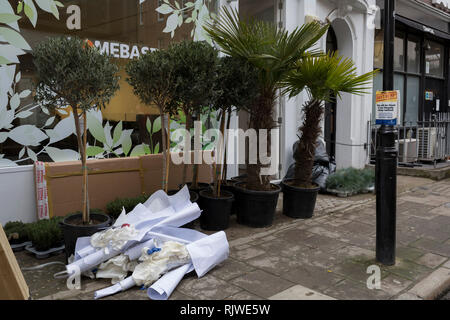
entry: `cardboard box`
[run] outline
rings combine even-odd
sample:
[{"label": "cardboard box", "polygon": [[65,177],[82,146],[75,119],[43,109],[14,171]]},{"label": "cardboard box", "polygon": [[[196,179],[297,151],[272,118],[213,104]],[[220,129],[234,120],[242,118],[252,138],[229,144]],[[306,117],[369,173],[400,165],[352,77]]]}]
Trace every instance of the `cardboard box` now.
[{"label": "cardboard box", "polygon": [[[107,203],[117,198],[136,197],[142,194],[150,195],[161,188],[162,182],[162,165],[163,159],[162,154],[154,154],[138,157],[87,160],[88,172],[88,192],[91,209],[97,208],[105,211]],[[81,210],[81,201],[82,197],[81,190],[82,182],[81,161],[70,161],[66,162],[53,162],[45,163],[45,178],[47,185],[47,189],[49,216],[62,216]],[[176,165],[170,162],[169,189],[177,189],[182,182],[183,165]],[[199,182],[212,182],[211,165],[201,164],[199,168]],[[187,182],[191,181],[193,165],[187,165]]]}]

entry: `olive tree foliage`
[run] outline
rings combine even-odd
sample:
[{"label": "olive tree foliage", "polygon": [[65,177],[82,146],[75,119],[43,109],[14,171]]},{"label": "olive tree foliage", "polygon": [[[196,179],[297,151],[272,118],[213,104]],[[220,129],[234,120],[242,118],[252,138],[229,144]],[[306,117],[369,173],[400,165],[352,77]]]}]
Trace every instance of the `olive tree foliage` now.
[{"label": "olive tree foliage", "polygon": [[[86,149],[87,139],[87,121],[86,112],[92,109],[105,107],[119,87],[118,67],[110,61],[109,57],[101,54],[99,50],[94,47],[90,41],[84,41],[76,37],[58,37],[48,39],[38,44],[33,53],[36,70],[37,82],[35,100],[42,105],[50,109],[70,106],[72,108],[79,151],[81,156],[83,180],[82,187],[82,200],[83,224],[90,224],[89,211],[89,204],[87,192],[87,167],[86,163],[87,155]],[[83,133],[81,132],[80,115],[84,120]]]},{"label": "olive tree foliage", "polygon": [[[192,126],[192,117],[195,116],[199,118],[203,112],[209,111],[214,102],[215,96],[215,84],[217,73],[218,55],[218,51],[206,42],[202,41],[192,41],[186,40],[179,43],[173,44],[168,48],[169,53],[175,64],[175,95],[174,99],[180,104],[180,107],[186,116],[186,130],[189,132]],[[198,164],[193,164],[193,177],[192,186],[197,187],[198,169]],[[186,181],[186,166],[184,166],[183,173],[183,185]],[[184,142],[189,143],[189,138]]]},{"label": "olive tree foliage", "polygon": [[33,53],[34,62],[37,76],[36,101],[49,108],[64,107],[68,105],[84,112],[94,108],[102,108],[108,103],[119,87],[118,67],[110,61],[109,57],[101,54],[99,50],[90,43],[76,37],[57,37],[50,38],[38,44]]},{"label": "olive tree foliage", "polygon": [[139,58],[128,63],[126,70],[129,77],[125,80],[133,87],[134,94],[139,97],[142,102],[147,105],[156,105],[160,111],[163,157],[162,188],[167,191],[168,184],[167,148],[170,144],[167,133],[164,119],[166,114],[173,115],[177,113],[178,108],[178,104],[175,98],[176,84],[175,61],[168,50],[159,50],[149,52]]}]

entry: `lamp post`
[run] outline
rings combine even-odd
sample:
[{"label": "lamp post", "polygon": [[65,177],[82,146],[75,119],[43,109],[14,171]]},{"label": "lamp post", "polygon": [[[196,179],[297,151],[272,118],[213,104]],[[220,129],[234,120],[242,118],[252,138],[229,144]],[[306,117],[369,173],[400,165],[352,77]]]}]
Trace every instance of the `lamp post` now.
[{"label": "lamp post", "polygon": [[[397,131],[393,125],[382,124],[377,133],[376,168],[376,260],[381,263],[387,265],[395,265],[396,224],[396,192],[397,150],[395,144],[395,139]],[[395,23],[395,0],[385,0],[384,11],[384,40],[383,75],[383,91],[394,90],[393,64]]]}]

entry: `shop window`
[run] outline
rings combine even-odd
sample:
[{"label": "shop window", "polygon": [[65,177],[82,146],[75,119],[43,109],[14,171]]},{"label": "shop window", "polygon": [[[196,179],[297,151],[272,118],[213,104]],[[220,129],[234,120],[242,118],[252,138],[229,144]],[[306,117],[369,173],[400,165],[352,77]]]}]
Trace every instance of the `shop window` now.
[{"label": "shop window", "polygon": [[404,117],[405,125],[414,125],[417,123],[419,110],[420,84],[420,78],[415,76],[407,76],[406,106],[405,115]]},{"label": "shop window", "polygon": [[407,69],[408,73],[420,73],[420,42],[419,38],[413,37],[409,36],[411,37],[408,37],[407,48],[407,54],[408,58]]},{"label": "shop window", "polygon": [[405,56],[404,51],[404,40],[403,36],[397,34],[394,38],[394,70],[400,71],[404,71],[405,69],[405,65],[404,60]]},{"label": "shop window", "polygon": [[435,42],[426,40],[425,43],[425,74],[428,75],[440,77],[443,77],[443,63],[444,53],[443,46]]},{"label": "shop window", "polygon": [[374,58],[373,67],[376,68],[383,68],[383,47],[384,49],[383,42],[383,35],[384,31],[383,29],[379,29],[375,31],[374,52]]}]

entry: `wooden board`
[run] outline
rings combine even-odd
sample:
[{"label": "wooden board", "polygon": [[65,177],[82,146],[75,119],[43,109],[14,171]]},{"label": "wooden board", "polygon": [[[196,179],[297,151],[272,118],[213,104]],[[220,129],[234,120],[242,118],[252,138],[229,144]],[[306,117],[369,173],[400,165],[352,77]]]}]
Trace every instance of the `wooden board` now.
[{"label": "wooden board", "polygon": [[0,224],[0,300],[25,300],[29,299],[29,289],[24,278],[4,231]]}]

